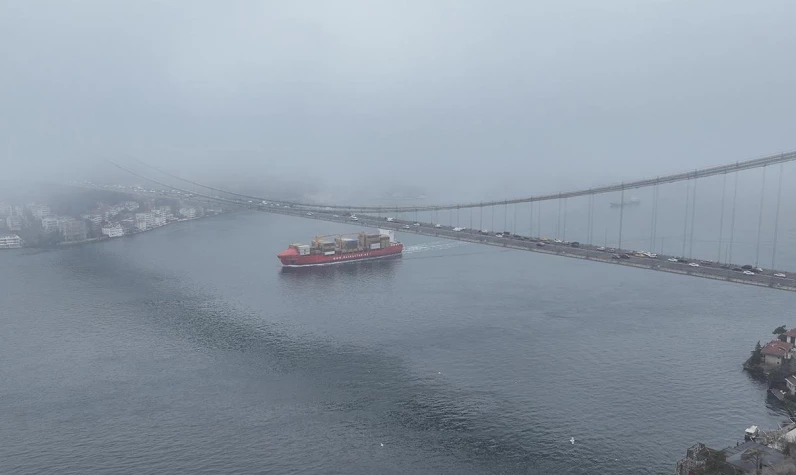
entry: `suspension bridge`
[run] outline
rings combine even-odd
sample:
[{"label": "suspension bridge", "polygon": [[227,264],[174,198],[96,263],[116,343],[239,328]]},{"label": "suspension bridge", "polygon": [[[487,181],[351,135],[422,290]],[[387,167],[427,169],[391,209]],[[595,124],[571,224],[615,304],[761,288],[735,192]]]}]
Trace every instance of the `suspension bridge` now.
[{"label": "suspension bridge", "polygon": [[[788,164],[796,160],[796,151],[689,171],[589,188],[515,198],[474,202],[406,205],[370,205],[308,202],[245,194],[193,181],[137,160],[147,171],[135,171],[131,166],[109,161],[113,166],[155,185],[161,195],[220,203],[275,213],[393,229],[401,231],[630,266],[787,290],[796,291],[796,282],[786,270],[778,269],[778,252],[785,255],[787,264],[796,267],[796,244],[787,238],[796,238],[796,221],[788,220],[786,239],[779,240],[783,184]],[[630,206],[641,201],[635,197],[626,202],[628,192],[648,194],[645,206]],[[776,183],[773,189],[765,184]]]}]

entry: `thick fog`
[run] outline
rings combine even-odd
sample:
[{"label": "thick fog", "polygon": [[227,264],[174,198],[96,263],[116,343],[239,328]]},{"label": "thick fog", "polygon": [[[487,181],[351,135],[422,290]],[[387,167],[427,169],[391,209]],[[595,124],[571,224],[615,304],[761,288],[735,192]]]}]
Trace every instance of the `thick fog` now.
[{"label": "thick fog", "polygon": [[101,158],[136,157],[188,178],[219,183],[282,181],[310,187],[315,193],[345,202],[377,195],[375,189],[405,188],[440,200],[503,198],[608,183],[746,159],[796,149],[796,30],[796,1],[577,1],[335,1],[319,2],[237,1],[66,1],[5,0],[0,5],[0,180],[11,181],[115,176]]}]

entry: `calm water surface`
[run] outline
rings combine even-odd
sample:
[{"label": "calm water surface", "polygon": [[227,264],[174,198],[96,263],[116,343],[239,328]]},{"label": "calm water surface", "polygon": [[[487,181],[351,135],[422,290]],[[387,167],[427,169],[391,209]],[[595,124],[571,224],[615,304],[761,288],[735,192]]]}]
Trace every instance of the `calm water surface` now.
[{"label": "calm water surface", "polygon": [[274,255],[291,242],[333,232],[358,230],[344,225],[253,213],[178,224],[130,238],[56,251],[12,251],[0,253],[0,473],[30,474],[145,473],[240,473],[453,474],[500,473],[620,474],[669,473],[689,445],[700,441],[719,447],[732,445],[747,425],[775,426],[784,416],[765,403],[765,388],[747,378],[739,367],[753,345],[779,324],[791,325],[795,294],[411,235],[399,236],[408,247],[402,260],[282,271]]}]

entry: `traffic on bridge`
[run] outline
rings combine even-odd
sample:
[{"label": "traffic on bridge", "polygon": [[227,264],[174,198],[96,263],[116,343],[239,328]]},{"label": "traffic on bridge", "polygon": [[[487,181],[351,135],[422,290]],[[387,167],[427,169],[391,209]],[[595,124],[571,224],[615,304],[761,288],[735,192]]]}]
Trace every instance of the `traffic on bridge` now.
[{"label": "traffic on bridge", "polygon": [[[86,187],[109,189],[121,192],[214,202],[266,212],[380,228],[613,264],[785,290],[796,291],[795,274],[776,267],[783,170],[785,164],[796,160],[796,152],[789,152],[692,171],[598,187],[522,198],[453,204],[406,206],[343,205],[279,199],[243,194],[192,181],[136,160],[151,170],[172,179],[156,178],[112,161],[111,165],[155,185],[152,190],[115,185],[79,184]],[[738,205],[738,174],[757,169],[763,170],[753,262],[737,263],[733,260],[734,246],[739,246],[736,237],[736,209]],[[694,230],[697,225],[697,182],[711,177],[721,177],[721,202],[716,244],[717,254],[714,258],[694,255]],[[664,203],[659,196],[664,185],[675,186],[683,182],[685,186],[685,207],[680,252],[671,252],[672,247],[665,248],[666,237],[656,235]],[[639,206],[638,197],[626,198],[625,191],[652,187],[648,242],[646,246],[631,246],[626,236],[625,209]],[[779,172],[771,247],[771,265],[766,268],[760,263],[766,184],[766,170],[776,165]],[[596,241],[595,228],[599,226],[595,209],[596,196],[616,193],[618,199],[609,203],[618,215],[612,243],[608,242],[608,225],[603,223],[605,237],[601,246]],[[586,198],[585,226],[581,226],[582,239],[567,238],[568,199]],[[558,205],[549,234],[543,231],[541,203],[551,201]],[[528,232],[517,232],[518,205],[527,205]],[[731,202],[728,207],[728,176],[734,176]],[[461,210],[469,210],[467,227],[461,217]],[[501,209],[503,229],[494,223]],[[443,225],[440,213],[447,210],[448,220]],[[187,184],[181,187],[174,184],[174,180]]]}]

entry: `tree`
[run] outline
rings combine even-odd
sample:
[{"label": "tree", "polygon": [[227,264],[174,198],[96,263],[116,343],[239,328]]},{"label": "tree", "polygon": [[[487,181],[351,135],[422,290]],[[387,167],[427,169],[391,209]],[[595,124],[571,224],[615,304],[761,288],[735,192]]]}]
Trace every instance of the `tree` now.
[{"label": "tree", "polygon": [[780,335],[785,333],[787,330],[785,325],[781,325],[783,326],[776,327],[773,331],[772,333],[776,335]]},{"label": "tree", "polygon": [[787,460],[781,464],[775,466],[767,467],[762,471],[762,475],[793,475],[796,471],[796,463],[792,460]]},{"label": "tree", "polygon": [[750,365],[759,365],[762,361],[762,348],[759,340],[751,353]]},{"label": "tree", "polygon": [[707,449],[708,453],[706,454],[704,471],[703,472],[705,475],[722,474],[726,464],[726,453],[721,450],[717,450]]},{"label": "tree", "polygon": [[760,450],[756,449],[748,449],[741,454],[741,460],[746,461],[754,462],[755,469],[754,473],[759,474],[762,467],[762,462],[763,454]]},{"label": "tree", "polygon": [[786,458],[782,463],[772,466],[767,467],[762,471],[762,475],[791,475],[796,474],[796,461],[794,458],[794,454],[796,454],[796,444],[792,443],[786,443],[783,452],[786,456]]}]

